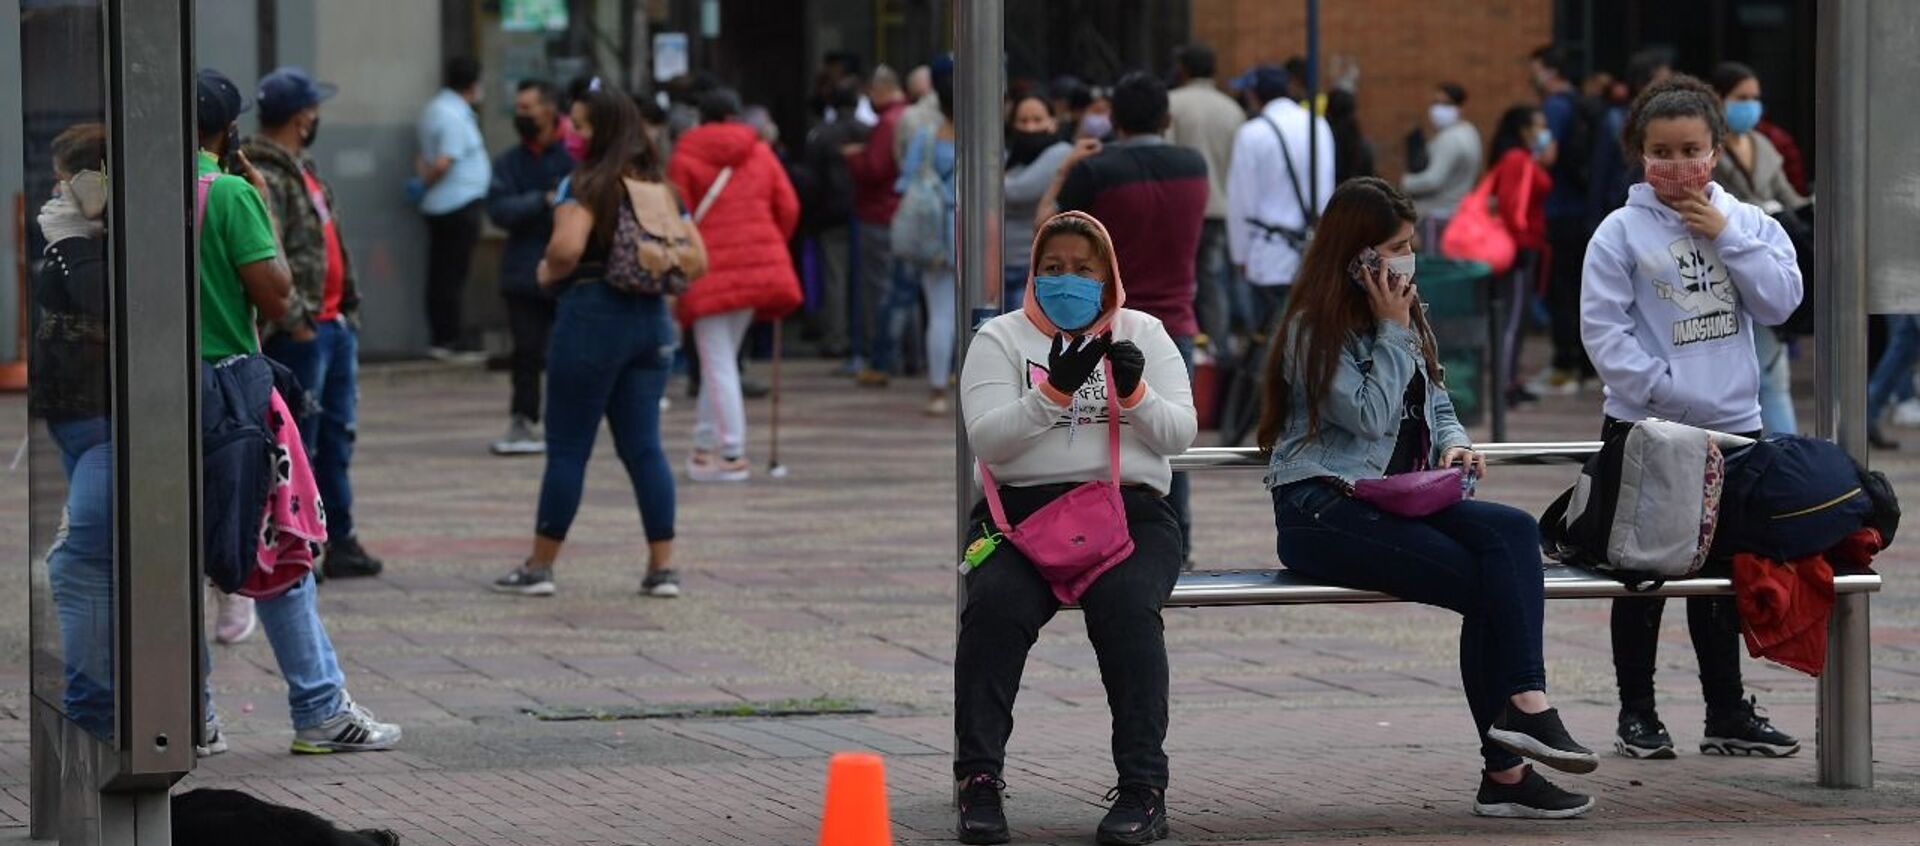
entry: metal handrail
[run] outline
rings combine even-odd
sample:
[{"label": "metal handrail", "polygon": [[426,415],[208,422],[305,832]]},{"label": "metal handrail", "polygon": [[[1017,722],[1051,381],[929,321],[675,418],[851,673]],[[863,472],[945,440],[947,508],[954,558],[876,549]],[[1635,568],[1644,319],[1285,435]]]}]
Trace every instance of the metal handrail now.
[{"label": "metal handrail", "polygon": [[[1583,463],[1600,450],[1602,443],[1595,442],[1520,442],[1479,444],[1474,448],[1487,457],[1489,465],[1517,466],[1577,465]],[[1204,447],[1191,449],[1171,459],[1173,470],[1187,472],[1236,469],[1240,470],[1265,469],[1268,465],[1268,457],[1260,449],[1249,447]]]}]

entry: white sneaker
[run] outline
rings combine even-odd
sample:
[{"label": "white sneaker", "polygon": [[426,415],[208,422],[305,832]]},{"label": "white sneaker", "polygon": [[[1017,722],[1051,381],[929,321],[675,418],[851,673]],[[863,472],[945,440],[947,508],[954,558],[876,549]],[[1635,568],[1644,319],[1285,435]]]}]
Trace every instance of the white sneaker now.
[{"label": "white sneaker", "polygon": [[227,594],[216,589],[215,594],[217,607],[215,633],[218,643],[231,645],[245,641],[256,631],[258,621],[254,599],[236,594]]},{"label": "white sneaker", "polygon": [[490,446],[491,452],[495,455],[502,456],[543,454],[547,449],[538,425],[523,417],[516,415],[510,420],[510,425],[505,435]]},{"label": "white sneaker", "polygon": [[1905,400],[1894,407],[1891,418],[1893,424],[1904,427],[1920,427],[1920,398]]},{"label": "white sneaker", "polygon": [[750,463],[745,457],[719,458],[711,454],[697,453],[688,458],[686,470],[690,480],[696,482],[743,482],[749,480],[751,475]]},{"label": "white sneaker", "polygon": [[345,698],[343,710],[319,725],[297,731],[290,750],[295,754],[329,754],[337,752],[379,751],[393,748],[401,739],[403,730],[397,725],[378,722],[370,712],[354,703],[350,698]]},{"label": "white sneaker", "polygon": [[226,753],[230,747],[224,736],[220,720],[216,716],[207,720],[203,736],[204,744],[195,746],[196,758],[205,758]]}]

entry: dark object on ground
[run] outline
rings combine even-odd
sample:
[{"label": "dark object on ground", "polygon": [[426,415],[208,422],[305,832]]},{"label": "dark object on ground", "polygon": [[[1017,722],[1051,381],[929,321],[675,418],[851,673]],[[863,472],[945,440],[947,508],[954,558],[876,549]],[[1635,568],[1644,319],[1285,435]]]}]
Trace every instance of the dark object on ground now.
[{"label": "dark object on ground", "polygon": [[398,846],[400,838],[389,830],[346,831],[310,812],[273,804],[239,791],[231,790],[201,789],[173,796],[171,802],[171,840],[179,846]]}]

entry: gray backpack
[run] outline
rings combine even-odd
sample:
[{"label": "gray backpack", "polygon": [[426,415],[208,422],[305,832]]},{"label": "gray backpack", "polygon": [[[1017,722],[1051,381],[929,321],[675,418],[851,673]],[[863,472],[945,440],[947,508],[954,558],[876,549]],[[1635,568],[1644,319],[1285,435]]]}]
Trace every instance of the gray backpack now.
[{"label": "gray backpack", "polygon": [[1632,585],[1693,576],[1707,562],[1719,518],[1726,463],[1720,448],[1748,441],[1681,424],[1662,421],[1643,421],[1605,443],[1601,451],[1585,463],[1578,481],[1557,499],[1540,518],[1543,552],[1561,563],[1589,567]]}]

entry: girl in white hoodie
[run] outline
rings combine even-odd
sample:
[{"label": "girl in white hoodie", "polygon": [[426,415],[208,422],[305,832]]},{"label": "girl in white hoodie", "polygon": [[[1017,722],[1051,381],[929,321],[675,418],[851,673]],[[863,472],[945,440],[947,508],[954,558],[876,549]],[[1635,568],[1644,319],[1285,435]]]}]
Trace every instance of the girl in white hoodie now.
[{"label": "girl in white hoodie", "polygon": [[[1626,151],[1643,156],[1646,181],[1631,186],[1627,204],[1607,217],[1593,235],[1585,255],[1581,299],[1581,338],[1606,388],[1604,435],[1611,435],[1633,422],[1653,417],[1753,437],[1760,435],[1759,374],[1751,338],[1757,327],[1784,322],[1803,297],[1795,251],[1781,225],[1755,206],[1741,202],[1709,179],[1729,131],[1716,92],[1692,76],[1678,75],[1645,88],[1630,108],[1623,140]],[[1688,619],[1708,710],[1701,752],[1774,756],[1797,753],[1799,742],[1770,725],[1744,696],[1739,667],[1739,617],[1732,597],[1689,598]],[[1654,709],[1653,676],[1662,598],[1616,599],[1612,611],[1612,641],[1622,706],[1615,750],[1632,758],[1673,758],[1674,744]]]}]

